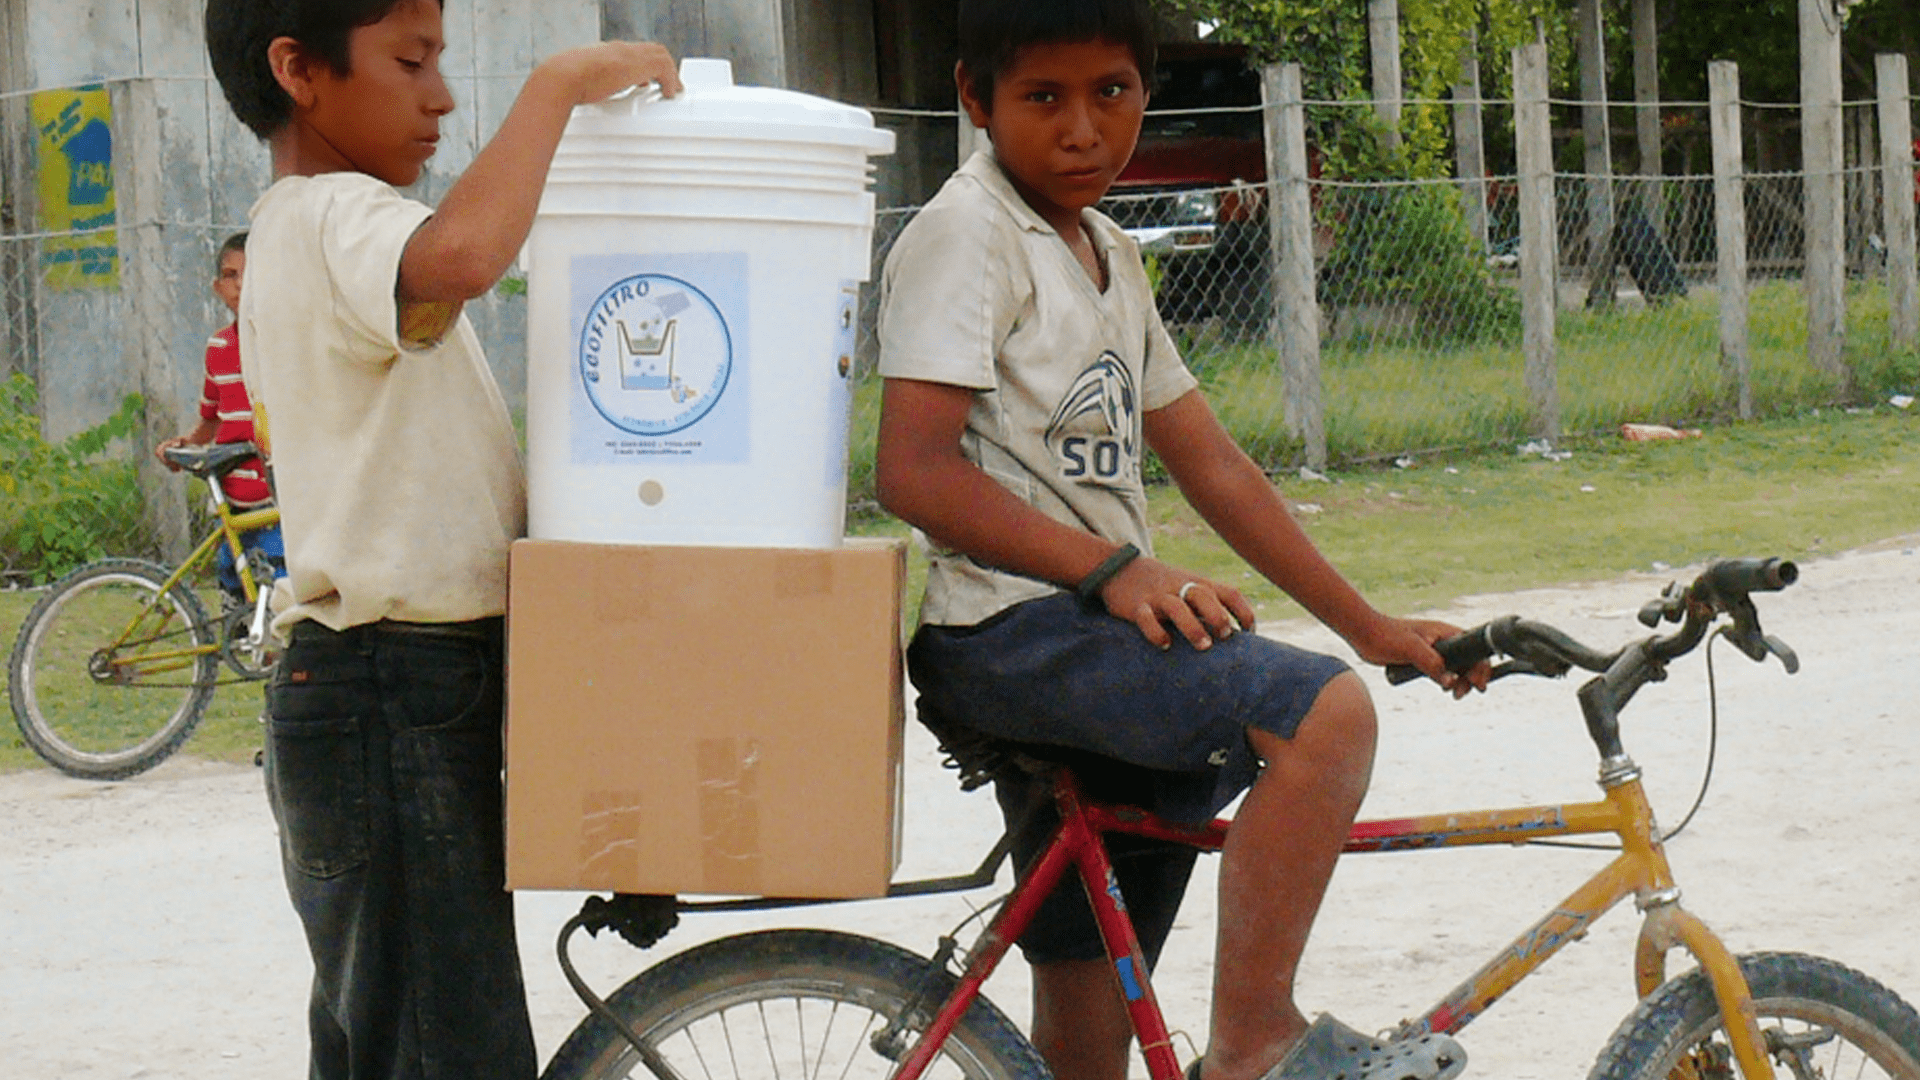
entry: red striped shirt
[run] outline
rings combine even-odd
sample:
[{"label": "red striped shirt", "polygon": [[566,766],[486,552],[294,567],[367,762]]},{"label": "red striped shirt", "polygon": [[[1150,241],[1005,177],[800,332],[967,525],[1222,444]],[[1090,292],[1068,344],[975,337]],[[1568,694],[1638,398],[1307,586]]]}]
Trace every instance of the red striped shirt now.
[{"label": "red striped shirt", "polygon": [[[254,436],[253,413],[242,378],[236,323],[210,338],[205,358],[206,375],[199,409],[202,419],[218,421],[214,442],[218,444],[252,441]],[[262,462],[256,456],[237,467],[223,479],[222,486],[227,498],[238,508],[249,508],[270,502],[272,497]]]}]

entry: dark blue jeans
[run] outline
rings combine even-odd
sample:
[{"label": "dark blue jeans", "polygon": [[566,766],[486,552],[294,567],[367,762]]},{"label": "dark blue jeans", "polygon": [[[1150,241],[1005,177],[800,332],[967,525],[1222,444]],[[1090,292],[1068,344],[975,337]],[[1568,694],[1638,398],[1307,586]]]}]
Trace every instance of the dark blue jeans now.
[{"label": "dark blue jeans", "polygon": [[335,632],[310,621],[297,624],[272,682],[266,759],[268,794],[279,828],[286,886],[306,934],[315,969],[309,1012],[312,1080],[531,1080],[536,1064],[516,943],[511,896],[505,891],[502,806],[502,638],[499,620],[442,626],[376,623]]}]

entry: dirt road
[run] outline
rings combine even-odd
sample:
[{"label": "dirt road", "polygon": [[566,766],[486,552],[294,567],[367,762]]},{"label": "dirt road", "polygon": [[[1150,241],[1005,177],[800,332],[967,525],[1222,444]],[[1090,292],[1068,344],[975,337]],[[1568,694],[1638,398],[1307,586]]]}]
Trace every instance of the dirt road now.
[{"label": "dirt road", "polygon": [[[127,783],[92,785],[40,770],[0,778],[0,1072],[11,1078],[267,1078],[304,1072],[303,1003],[310,969],[279,879],[274,834],[256,770],[179,760]],[[1760,601],[1766,627],[1798,649],[1804,669],[1793,678],[1717,647],[1721,731],[1712,787],[1697,820],[1668,846],[1687,904],[1737,949],[1795,949],[1839,958],[1920,1000],[1920,943],[1909,922],[1920,909],[1920,714],[1912,684],[1920,671],[1920,561],[1912,540],[1804,565],[1799,586]],[[1605,856],[1534,848],[1352,857],[1341,867],[1303,969],[1301,1002],[1364,1028],[1385,1027],[1433,1002],[1567,895]],[[1383,740],[1367,816],[1590,799],[1594,763],[1567,683],[1502,684],[1486,697],[1450,704],[1429,687],[1390,689],[1374,678]],[[1465,1032],[1470,1077],[1559,1078],[1584,1075],[1607,1035],[1632,1006],[1632,910],[1617,911]],[[1709,746],[1704,669],[1696,653],[1628,712],[1627,740],[1665,822],[1677,822],[1697,788]],[[998,820],[987,795],[962,796],[915,727],[908,776],[906,877],[967,870],[996,837]],[[692,920],[661,947],[671,951],[751,925],[840,925],[924,951],[987,894]],[[1632,614],[1667,578],[1643,575],[1595,585],[1471,599],[1439,614],[1463,624],[1512,611],[1547,620],[1597,644],[1643,634]],[[1204,1041],[1213,915],[1211,861],[1204,861],[1157,981],[1182,1059]],[[551,959],[552,935],[579,904],[576,895],[526,893],[517,898],[536,1033],[544,1058],[583,1013]],[[647,959],[614,942],[586,947],[581,968],[604,989],[638,970]],[[1016,962],[988,990],[1017,1019],[1024,1019],[1025,975]],[[1339,648],[1322,630],[1299,624],[1263,628],[1320,648]]]}]

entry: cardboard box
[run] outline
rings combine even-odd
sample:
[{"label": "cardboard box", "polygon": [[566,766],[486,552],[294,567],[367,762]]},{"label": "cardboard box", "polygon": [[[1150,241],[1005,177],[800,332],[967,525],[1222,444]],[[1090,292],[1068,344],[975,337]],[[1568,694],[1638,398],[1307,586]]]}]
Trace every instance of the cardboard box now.
[{"label": "cardboard box", "polygon": [[833,550],[632,546],[522,540],[512,548],[508,623],[507,866],[509,888],[798,897],[882,896],[899,862],[903,722],[901,602],[905,578],[904,542],[853,540]]}]

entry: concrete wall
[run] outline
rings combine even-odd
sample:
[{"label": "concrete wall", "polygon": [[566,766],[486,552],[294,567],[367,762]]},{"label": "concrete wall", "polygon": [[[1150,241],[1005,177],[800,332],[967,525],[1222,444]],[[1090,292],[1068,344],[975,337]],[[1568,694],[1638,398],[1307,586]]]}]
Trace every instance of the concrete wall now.
[{"label": "concrete wall", "polygon": [[952,78],[955,49],[955,15],[952,4],[930,4],[920,0],[602,0],[603,37],[655,40],[682,56],[713,56],[732,60],[737,83],[791,89],[880,110],[877,121],[895,130],[900,144],[892,158],[877,162],[875,188],[880,207],[916,205],[928,199],[955,166],[957,137],[954,119],[891,115],[886,109],[954,110],[956,102]]},{"label": "concrete wall", "polygon": [[[2,0],[8,41],[0,50],[0,92],[107,82],[112,91],[116,207],[122,266],[118,286],[62,290],[31,281],[38,323],[31,348],[48,437],[58,438],[101,421],[131,391],[146,389],[155,414],[186,426],[197,395],[206,337],[227,318],[209,291],[214,251],[227,233],[245,226],[249,206],[272,180],[265,147],[234,120],[209,72],[202,32],[203,0]],[[599,0],[458,0],[447,5],[445,68],[459,107],[445,122],[440,152],[411,194],[435,202],[497,128],[531,66],[552,52],[599,39]],[[474,302],[469,309],[509,401],[517,407],[524,397],[524,296],[496,294]],[[21,151],[16,116],[25,98],[5,99],[10,169],[9,195],[15,203],[31,203],[33,169],[31,131]],[[22,205],[24,221],[7,224],[7,234],[33,228],[30,206]],[[168,360],[156,371],[154,352]]]}]

